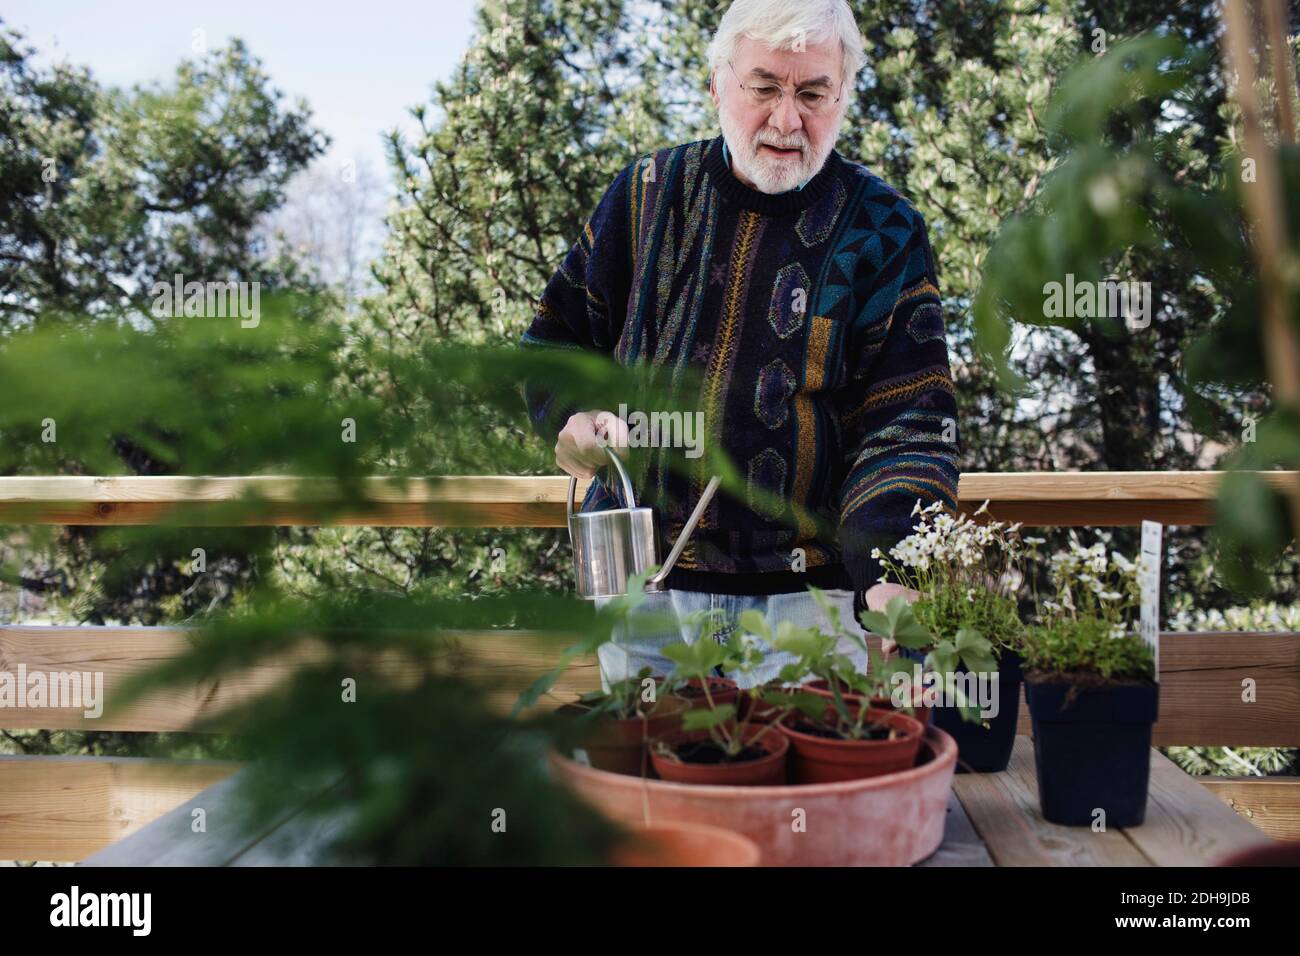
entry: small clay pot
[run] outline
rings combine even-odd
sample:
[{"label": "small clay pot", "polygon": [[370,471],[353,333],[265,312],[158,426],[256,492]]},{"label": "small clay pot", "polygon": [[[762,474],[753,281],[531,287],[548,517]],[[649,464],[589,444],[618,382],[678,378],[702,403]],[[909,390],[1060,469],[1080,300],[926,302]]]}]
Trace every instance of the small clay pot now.
[{"label": "small clay pot", "polygon": [[760,864],[760,850],[754,841],[732,830],[696,823],[672,822],[636,828],[630,840],[617,848],[611,856],[611,864],[624,867],[752,867]]},{"label": "small clay pot", "polygon": [[[789,715],[778,726],[791,740],[793,780],[800,784],[825,783],[873,777],[911,768],[915,763],[925,728],[919,721],[899,711],[871,708],[868,712],[868,719],[874,722],[883,722],[898,732],[898,737],[882,740],[846,740],[819,736],[796,728],[805,718],[800,712]],[[834,710],[828,707],[828,719]]]},{"label": "small clay pot", "polygon": [[[915,703],[911,715],[924,726],[930,723],[930,709],[920,703],[921,689],[915,688],[913,699]],[[829,682],[824,679],[819,679],[803,685],[806,691],[834,700],[829,686]],[[869,706],[874,709],[898,710],[890,696],[872,697]],[[841,687],[841,697],[847,702],[860,702],[863,696],[857,693]]]},{"label": "small clay pot", "polygon": [[[649,741],[680,727],[682,714],[691,707],[688,702],[673,695],[659,697],[651,712],[645,718],[615,719],[605,717],[597,718],[585,726],[580,742],[575,745],[575,755],[578,748],[585,753],[589,765],[598,769],[637,776],[650,772],[650,762],[645,758]],[[580,718],[590,712],[579,704],[566,704],[556,712],[570,718]]]},{"label": "small clay pot", "polygon": [[[675,760],[659,753],[656,745],[652,742],[650,754],[656,773],[663,780],[702,785],[772,786],[786,783],[789,740],[780,730],[763,725],[746,727],[745,745],[762,750],[765,755],[755,759],[715,763],[697,763]],[[709,740],[710,736],[708,730],[690,731],[679,730],[658,739],[676,752],[678,748],[685,744]]]},{"label": "small clay pot", "polygon": [[708,708],[710,696],[715,706],[730,703],[735,703],[740,693],[735,681],[721,677],[709,677],[708,682],[709,697],[705,696],[702,683],[699,678],[692,678],[683,686],[674,691],[676,695],[688,701],[693,709]]}]

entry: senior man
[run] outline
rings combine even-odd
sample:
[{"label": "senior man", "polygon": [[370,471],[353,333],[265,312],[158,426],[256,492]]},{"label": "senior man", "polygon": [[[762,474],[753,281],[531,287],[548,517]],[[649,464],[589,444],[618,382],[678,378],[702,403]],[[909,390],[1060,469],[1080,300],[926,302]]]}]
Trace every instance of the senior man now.
[{"label": "senior man", "polygon": [[[604,685],[645,667],[667,674],[664,645],[697,638],[700,614],[719,615],[718,640],[725,640],[742,610],[759,609],[769,620],[828,626],[807,585],[824,590],[849,627],[865,634],[857,618],[862,609],[880,607],[901,588],[881,581],[875,549],[886,551],[909,532],[916,500],[955,503],[958,478],[956,412],[936,270],[925,224],[913,205],[866,168],[834,150],[864,57],[862,38],[846,0],[736,0],[724,15],[707,54],[721,136],[659,150],[631,161],[616,177],[547,286],[521,345],[603,351],[625,366],[646,362],[671,378],[685,365],[697,370],[706,441],[720,445],[748,482],[743,498],[720,492],[709,506],[675,568],[599,655]],[[609,410],[559,408],[543,382],[523,385],[534,430],[555,442],[556,465],[571,476],[593,479],[583,504],[585,510],[623,507],[618,482],[596,474],[609,462],[604,445],[626,445],[626,422]],[[668,466],[675,449],[660,447],[649,453],[635,488],[639,503],[656,507],[665,542],[676,538],[708,478],[698,462],[679,457],[688,474]],[[773,679],[788,657],[770,653],[763,669],[729,675],[745,687]],[[636,627],[636,615],[677,621],[673,626]],[[836,534],[819,533],[809,515],[820,516]]]}]

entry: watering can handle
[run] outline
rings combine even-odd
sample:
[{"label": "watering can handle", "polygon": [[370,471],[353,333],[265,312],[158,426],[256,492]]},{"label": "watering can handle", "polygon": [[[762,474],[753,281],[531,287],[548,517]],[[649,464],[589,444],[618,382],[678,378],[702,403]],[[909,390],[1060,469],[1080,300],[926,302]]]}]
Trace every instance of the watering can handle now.
[{"label": "watering can handle", "polygon": [[[606,452],[618,473],[621,481],[625,501],[628,508],[636,507],[634,492],[628,473],[619,456],[611,447],[606,447]],[[570,475],[566,505],[566,519],[571,519],[575,513],[576,478]],[[570,536],[572,544],[572,530],[570,524]]]}]

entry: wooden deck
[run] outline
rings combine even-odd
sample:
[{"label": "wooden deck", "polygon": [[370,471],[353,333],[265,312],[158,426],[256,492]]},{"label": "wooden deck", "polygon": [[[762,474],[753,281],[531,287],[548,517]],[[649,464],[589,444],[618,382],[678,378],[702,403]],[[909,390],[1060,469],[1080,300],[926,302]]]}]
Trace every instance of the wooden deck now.
[{"label": "wooden deck", "polygon": [[[1032,741],[1024,735],[1018,737],[1011,764],[1005,773],[956,775],[949,801],[943,844],[920,867],[1006,866],[1212,866],[1232,852],[1266,842],[1265,835],[1154,749],[1146,821],[1139,827],[1097,832],[1088,827],[1066,827],[1046,822],[1039,814]],[[146,827],[83,861],[81,866],[301,866],[364,862],[330,858],[326,849],[344,821],[302,812],[329,784],[304,789],[299,799],[266,825],[249,831],[228,824],[236,821],[238,774],[218,783]],[[196,808],[205,811],[208,831],[195,834],[192,824]]]},{"label": "wooden deck", "polygon": [[[0,476],[0,522],[8,524],[136,525],[166,522],[199,526],[370,525],[524,528],[563,527],[568,477],[456,476],[366,480],[366,502],[345,500],[331,480],[260,476]],[[298,839],[295,828],[318,826],[295,814],[243,846],[221,841],[222,792],[212,786],[236,769],[229,764],[138,758],[0,756],[0,859],[83,861],[122,840],[143,860],[171,859],[216,864],[276,859],[320,863],[310,850],[324,838]],[[1184,776],[1162,759],[1155,760],[1149,821],[1141,830],[1096,840],[1090,832],[1051,827],[1036,817],[1036,788],[1025,752],[1005,775],[958,778],[944,848],[927,866],[958,859],[999,863],[1212,861],[1224,844],[1253,839],[1300,840],[1300,780],[1289,778]],[[1293,746],[1300,744],[1300,633],[1167,633],[1161,636],[1161,716],[1153,730],[1154,745]],[[1220,471],[962,474],[958,503],[970,512],[986,501],[999,519],[1055,527],[1136,525],[1144,519],[1191,525],[1212,523]],[[303,660],[290,653],[258,661],[240,673],[152,691],[132,705],[88,718],[80,708],[6,708],[1,719],[5,729],[187,731],[201,718],[210,729],[235,730],[221,720],[227,708],[250,702],[293,675]],[[21,625],[0,626],[0,669],[101,672],[109,701],[122,682],[192,647],[190,627],[57,627]],[[458,631],[430,664],[489,684],[488,704],[508,710],[520,690],[555,665],[562,643],[543,633]],[[150,851],[145,842],[167,832],[159,819],[197,795],[217,809],[197,857],[189,821]],[[599,686],[595,660],[583,658],[566,669],[543,708]],[[1300,472],[1270,471],[1260,476],[1280,491],[1296,487]],[[1247,702],[1240,691],[1247,678],[1258,693]],[[1026,714],[1019,732],[1031,730]]]}]

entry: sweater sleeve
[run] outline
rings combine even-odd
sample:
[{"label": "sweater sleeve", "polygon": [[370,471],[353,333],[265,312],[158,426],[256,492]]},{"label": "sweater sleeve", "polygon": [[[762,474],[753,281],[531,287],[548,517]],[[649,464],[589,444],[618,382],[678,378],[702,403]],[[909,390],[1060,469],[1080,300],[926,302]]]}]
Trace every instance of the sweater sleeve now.
[{"label": "sweater sleeve", "polygon": [[926,227],[918,212],[906,206],[912,226],[895,253],[883,261],[848,339],[850,351],[846,378],[836,397],[847,471],[839,494],[839,528],[843,559],[855,586],[855,608],[863,607],[863,592],[878,580],[882,570],[872,551],[886,552],[911,531],[914,505],[940,500],[950,507],[956,507],[959,445],[956,408],[937,274]]},{"label": "sweater sleeve", "polygon": [[[632,270],[629,204],[637,163],[625,167],[610,185],[545,288],[532,321],[518,343],[525,348],[549,348],[612,353],[624,327]],[[519,386],[534,432],[553,443],[569,417],[581,409],[563,400],[556,388],[541,379],[528,379]]]}]

